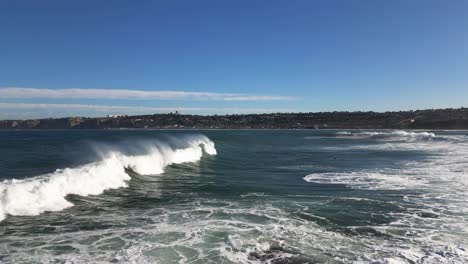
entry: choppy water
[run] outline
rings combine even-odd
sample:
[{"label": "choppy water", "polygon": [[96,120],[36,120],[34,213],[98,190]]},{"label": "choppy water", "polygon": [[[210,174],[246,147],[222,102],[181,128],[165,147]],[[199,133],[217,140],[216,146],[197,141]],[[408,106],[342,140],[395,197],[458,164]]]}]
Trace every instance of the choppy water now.
[{"label": "choppy water", "polygon": [[463,131],[415,131],[307,130],[297,131],[261,130],[225,131],[0,131],[0,218],[0,263],[319,263],[468,263],[468,138]]}]

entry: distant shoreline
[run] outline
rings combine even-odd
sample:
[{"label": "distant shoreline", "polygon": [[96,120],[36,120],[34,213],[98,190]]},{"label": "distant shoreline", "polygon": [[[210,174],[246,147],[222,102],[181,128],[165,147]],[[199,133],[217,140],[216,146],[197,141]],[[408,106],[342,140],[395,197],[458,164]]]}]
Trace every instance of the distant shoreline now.
[{"label": "distant shoreline", "polygon": [[390,112],[328,112],[294,113],[251,114],[229,115],[211,115],[207,116],[178,114],[179,113],[128,116],[124,115],[92,118],[82,117],[75,117],[19,120],[0,120],[0,129],[6,130],[31,129],[39,129],[43,130],[52,129],[86,129],[101,130],[110,129],[114,130],[141,129],[193,130],[198,129],[235,129],[239,130],[258,129],[405,129],[464,130],[468,129],[468,108],[460,108],[456,109],[438,109]]}]

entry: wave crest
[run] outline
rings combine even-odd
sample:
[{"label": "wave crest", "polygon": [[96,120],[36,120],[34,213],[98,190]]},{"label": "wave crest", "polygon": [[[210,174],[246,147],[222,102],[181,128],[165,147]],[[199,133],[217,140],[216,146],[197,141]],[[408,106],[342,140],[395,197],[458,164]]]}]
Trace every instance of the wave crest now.
[{"label": "wave crest", "polygon": [[204,152],[209,155],[216,155],[215,144],[205,136],[195,136],[182,139],[177,139],[177,143],[185,147],[175,148],[165,142],[145,142],[146,148],[143,154],[129,155],[122,151],[116,150],[111,150],[101,153],[101,160],[74,168],[59,169],[52,173],[22,180],[6,180],[0,184],[0,222],[8,215],[37,215],[46,211],[59,211],[74,205],[66,199],[67,195],[74,194],[84,196],[102,194],[105,190],[126,187],[130,177],[125,171],[126,167],[140,174],[149,175],[160,174],[164,172],[164,168],[170,165],[196,161],[200,160]]}]

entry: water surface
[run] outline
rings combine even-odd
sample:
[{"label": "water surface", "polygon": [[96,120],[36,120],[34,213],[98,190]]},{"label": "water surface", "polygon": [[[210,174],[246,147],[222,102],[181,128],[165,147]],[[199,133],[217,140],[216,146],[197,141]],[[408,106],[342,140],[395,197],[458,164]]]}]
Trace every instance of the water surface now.
[{"label": "water surface", "polygon": [[127,130],[91,131],[64,130],[60,131],[0,131],[0,224],[0,263],[323,263],[468,263],[468,174],[468,139],[463,131],[265,130],[206,130],[183,131]]}]

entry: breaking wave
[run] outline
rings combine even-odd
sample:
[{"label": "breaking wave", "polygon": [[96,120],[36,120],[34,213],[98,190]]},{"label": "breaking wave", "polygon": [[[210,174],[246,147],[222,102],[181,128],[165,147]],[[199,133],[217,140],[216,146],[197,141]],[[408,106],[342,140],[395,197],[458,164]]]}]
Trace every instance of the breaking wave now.
[{"label": "breaking wave", "polygon": [[126,187],[130,177],[126,172],[127,168],[141,175],[152,175],[161,174],[168,165],[199,161],[204,152],[209,155],[216,155],[216,150],[213,142],[204,135],[186,137],[179,139],[173,139],[169,142],[151,141],[132,142],[139,147],[139,153],[134,153],[129,154],[129,150],[109,147],[104,151],[99,151],[99,161],[72,168],[59,169],[52,173],[22,180],[11,179],[0,183],[0,222],[8,215],[37,215],[46,211],[59,211],[74,205],[66,199],[67,195],[74,194],[82,196],[102,194],[105,190]]}]

